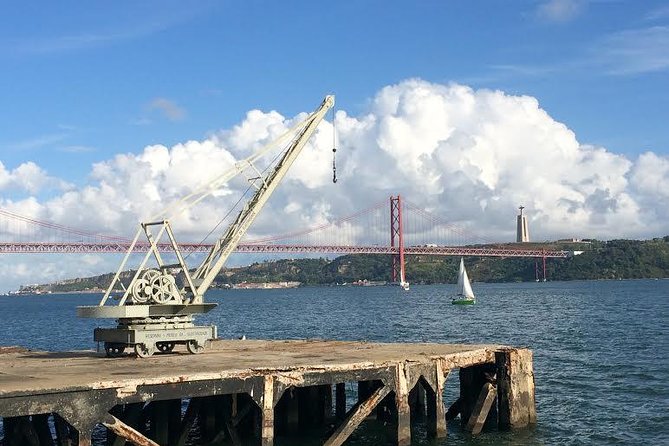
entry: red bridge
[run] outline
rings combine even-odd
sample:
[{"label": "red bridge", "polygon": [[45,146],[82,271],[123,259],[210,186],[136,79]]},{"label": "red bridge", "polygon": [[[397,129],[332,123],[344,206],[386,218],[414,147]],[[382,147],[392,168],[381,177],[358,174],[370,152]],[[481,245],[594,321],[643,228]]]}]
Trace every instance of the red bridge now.
[{"label": "red bridge", "polygon": [[[357,213],[317,227],[278,236],[248,241],[238,246],[236,253],[266,253],[289,254],[312,253],[353,254],[383,254],[393,256],[392,278],[394,282],[404,277],[405,255],[473,256],[484,257],[520,257],[542,259],[544,276],[546,258],[564,258],[572,255],[570,251],[538,249],[535,245],[521,246],[496,244],[467,232],[398,197],[390,197],[390,212],[385,200]],[[0,253],[126,253],[132,241],[123,237],[104,235],[19,215],[0,208],[0,241]],[[202,242],[198,243],[180,243],[179,247],[184,253],[208,252],[213,244]],[[149,243],[137,243],[134,252],[147,252]],[[172,251],[171,244],[158,244],[160,250],[167,252]],[[365,228],[365,234],[360,233],[360,228]],[[390,244],[388,244],[388,228],[390,233]]]}]

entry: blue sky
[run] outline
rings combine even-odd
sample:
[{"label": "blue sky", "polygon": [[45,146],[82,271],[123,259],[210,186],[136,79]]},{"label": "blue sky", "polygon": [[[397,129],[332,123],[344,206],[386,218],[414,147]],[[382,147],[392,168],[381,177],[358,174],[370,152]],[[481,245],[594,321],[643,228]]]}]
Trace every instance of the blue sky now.
[{"label": "blue sky", "polygon": [[648,149],[662,154],[669,151],[667,73],[669,66],[669,5],[661,1],[412,1],[284,2],[232,1],[187,3],[177,1],[92,3],[72,2],[4,3],[0,23],[0,158],[8,169],[31,159],[51,173],[80,183],[92,164],[119,152],[137,151],[149,143],[170,144],[203,136],[216,129],[236,123],[249,108],[276,109],[287,115],[308,109],[326,92],[336,92],[339,106],[355,114],[380,87],[413,77],[444,83],[455,81],[477,88],[501,89],[509,93],[535,96],[552,117],[574,130],[581,142],[603,145],[612,151],[632,155]]},{"label": "blue sky", "polygon": [[[669,235],[669,5],[666,1],[580,0],[454,1],[278,1],[6,2],[0,6],[0,207],[21,215],[96,232],[132,235],[138,220],[227,167],[223,160],[238,158],[254,144],[264,143],[273,129],[287,127],[296,114],[315,109],[325,94],[336,93],[339,179],[335,188],[330,181],[331,116],[316,136],[252,228],[253,235],[266,236],[320,224],[354,212],[397,193],[453,223],[492,240],[513,240],[517,205],[526,205],[532,239],[648,237]],[[78,257],[0,259],[0,279],[5,286],[106,272],[116,268],[115,257],[92,256]],[[195,241],[217,223],[225,198],[217,197],[177,224]],[[0,222],[0,236],[17,236]]]}]

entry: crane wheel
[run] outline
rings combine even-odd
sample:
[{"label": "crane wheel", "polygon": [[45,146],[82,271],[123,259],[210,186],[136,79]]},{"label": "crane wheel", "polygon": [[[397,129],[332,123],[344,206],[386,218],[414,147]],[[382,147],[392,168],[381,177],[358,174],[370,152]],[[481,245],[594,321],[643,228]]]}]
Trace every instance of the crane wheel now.
[{"label": "crane wheel", "polygon": [[143,344],[135,344],[134,347],[134,351],[137,356],[141,358],[146,358],[151,356],[154,352],[154,345],[150,346],[150,347],[142,343]]},{"label": "crane wheel", "polygon": [[205,349],[205,345],[201,344],[194,340],[188,340],[186,344],[187,349],[189,353],[193,354],[197,354],[202,353]]},{"label": "crane wheel", "polygon": [[125,349],[125,344],[119,343],[105,342],[104,345],[105,352],[107,357],[116,357],[120,356],[124,353]]},{"label": "crane wheel", "polygon": [[159,342],[155,344],[159,352],[163,353],[167,353],[172,352],[175,346],[175,342]]}]

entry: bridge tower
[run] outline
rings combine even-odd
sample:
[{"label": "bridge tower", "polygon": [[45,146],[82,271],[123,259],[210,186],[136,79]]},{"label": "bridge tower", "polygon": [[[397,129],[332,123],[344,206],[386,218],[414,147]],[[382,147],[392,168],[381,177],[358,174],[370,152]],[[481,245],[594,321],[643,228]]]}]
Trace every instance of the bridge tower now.
[{"label": "bridge tower", "polygon": [[391,248],[398,248],[398,253],[392,255],[392,269],[391,278],[393,283],[406,284],[405,275],[404,242],[403,235],[402,207],[400,194],[396,197],[390,196],[390,216]]}]

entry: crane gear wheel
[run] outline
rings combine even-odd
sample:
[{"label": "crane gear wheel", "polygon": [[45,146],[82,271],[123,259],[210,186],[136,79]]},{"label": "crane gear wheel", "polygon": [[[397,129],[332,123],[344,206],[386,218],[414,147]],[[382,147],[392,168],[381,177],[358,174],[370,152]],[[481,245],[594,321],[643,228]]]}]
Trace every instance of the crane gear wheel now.
[{"label": "crane gear wheel", "polygon": [[131,298],[134,303],[143,304],[148,302],[152,297],[155,292],[152,288],[151,284],[155,278],[161,275],[160,271],[153,269],[149,269],[143,273],[141,277],[135,282],[132,288],[132,294]]},{"label": "crane gear wheel", "polygon": [[164,304],[172,300],[178,300],[176,294],[176,282],[173,276],[167,274],[163,274],[154,278],[151,283],[151,297],[153,301],[159,304]]},{"label": "crane gear wheel", "polygon": [[150,285],[148,281],[144,279],[138,279],[135,283],[132,288],[132,301],[135,303],[142,304],[147,302],[151,296],[148,292]]},{"label": "crane gear wheel", "polygon": [[149,269],[142,274],[141,278],[146,280],[150,283],[151,282],[157,277],[161,275],[161,272],[155,269]]}]

